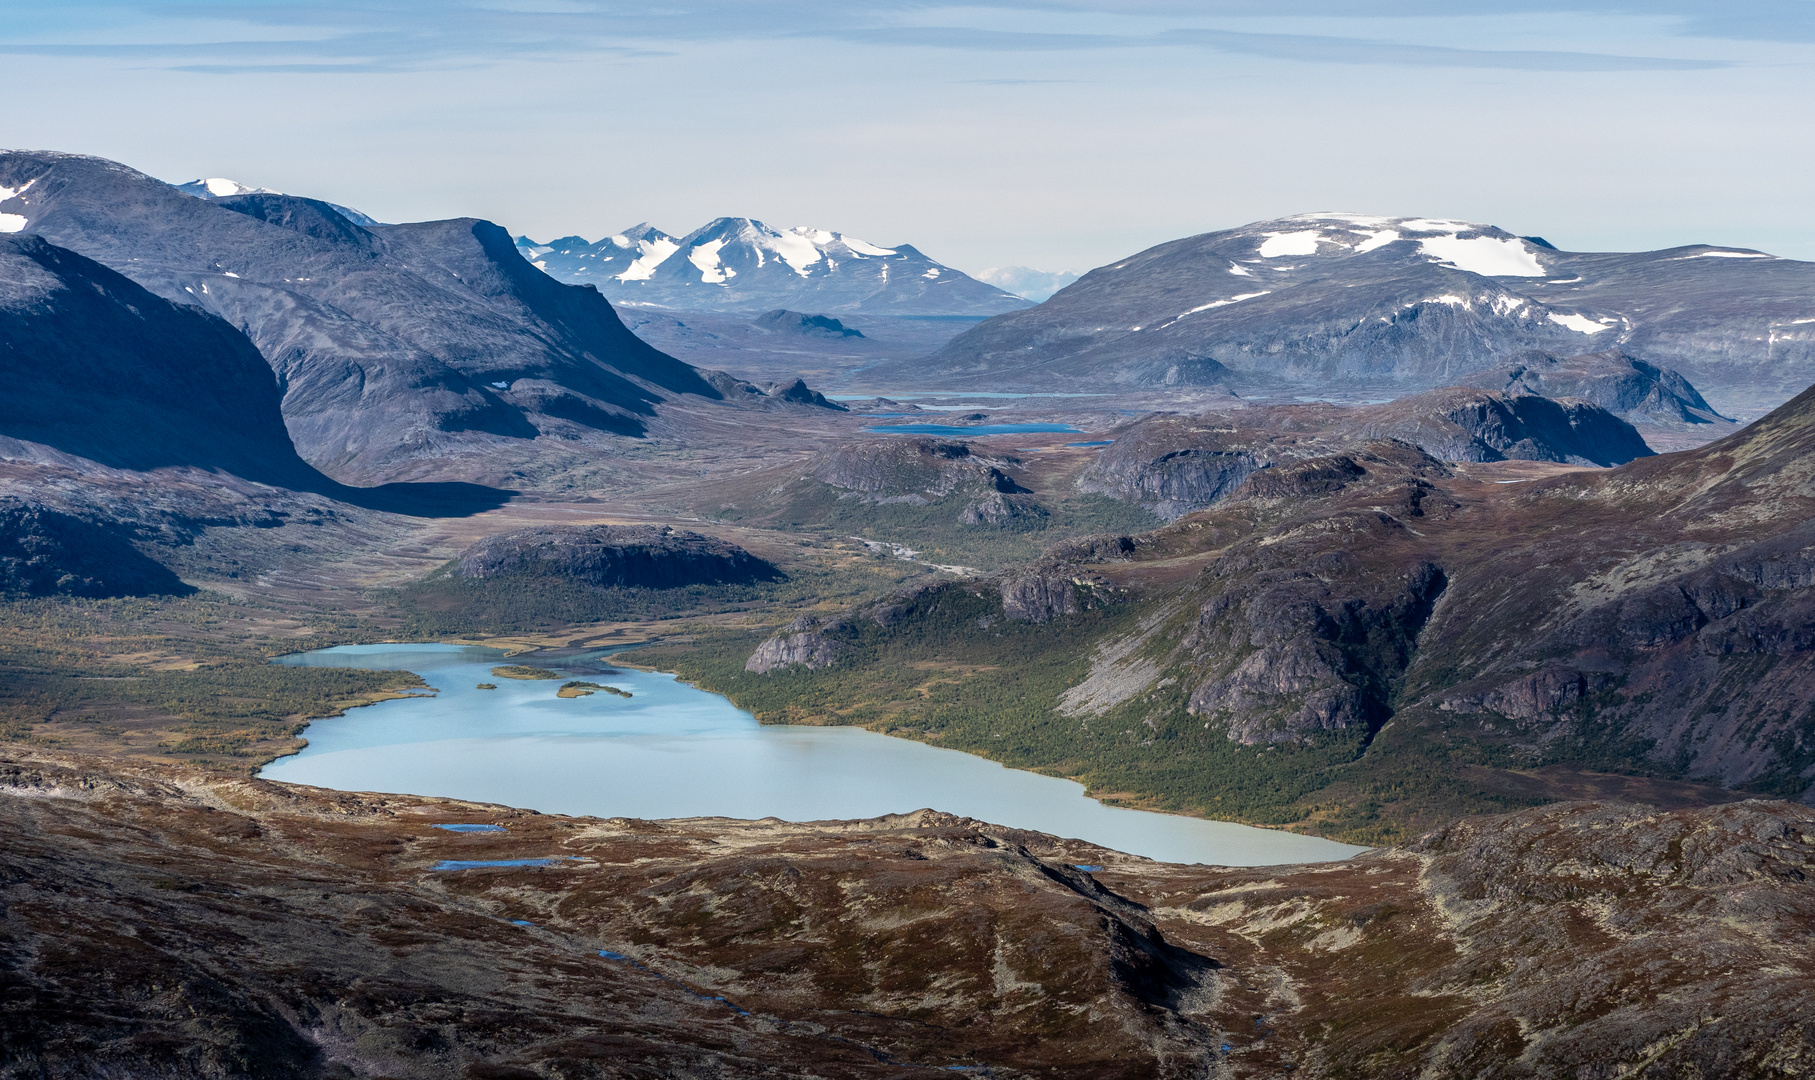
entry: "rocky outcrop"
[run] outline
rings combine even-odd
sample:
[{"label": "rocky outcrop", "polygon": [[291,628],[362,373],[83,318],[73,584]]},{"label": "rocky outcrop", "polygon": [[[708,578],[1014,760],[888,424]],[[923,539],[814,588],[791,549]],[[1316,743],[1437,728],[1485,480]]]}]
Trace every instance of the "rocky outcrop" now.
[{"label": "rocky outcrop", "polygon": [[985,525],[999,527],[1038,527],[1044,524],[1049,515],[1045,508],[1030,499],[997,490],[967,504],[959,519],[965,525]]},{"label": "rocky outcrop", "polygon": [[105,597],[190,594],[197,590],[180,580],[169,568],[139,552],[127,539],[124,527],[86,520],[9,497],[0,497],[0,595],[65,595],[87,597]]},{"label": "rocky outcrop", "polygon": [[1357,409],[1336,424],[1334,434],[1363,439],[1397,439],[1417,446],[1442,461],[1477,462],[1528,460],[1608,467],[1654,454],[1633,426],[1600,406],[1574,399],[1557,400],[1532,394],[1458,388],[1448,388],[1405,397],[1385,405]]},{"label": "rocky outcrop", "polygon": [[1020,462],[1007,456],[984,456],[966,442],[928,437],[891,437],[845,443],[815,455],[802,476],[839,490],[839,499],[852,498],[876,505],[932,506],[964,525],[1014,529],[1039,528],[1045,523],[1049,513],[1009,471]]},{"label": "rocky outcrop", "polygon": [[998,585],[1004,614],[1011,620],[1034,623],[1044,623],[1061,616],[1075,614],[1080,610],[1076,586],[1071,576],[1065,572],[1047,570],[1005,577]]},{"label": "rocky outcrop", "polygon": [[831,401],[821,393],[810,388],[803,379],[797,378],[790,382],[772,384],[765,392],[769,398],[777,402],[817,407],[841,412],[848,411],[844,405]]},{"label": "rocky outcrop", "polygon": [[785,630],[764,641],[746,661],[744,671],[761,675],[799,665],[810,671],[832,666],[849,648],[846,644],[827,636],[826,630],[840,629],[843,624],[837,623],[822,627],[816,619],[799,618]]},{"label": "rocky outcrop", "polygon": [[1560,399],[1569,398],[1588,402],[1628,421],[1698,425],[1727,423],[1679,372],[1650,364],[1617,349],[1560,358],[1540,351],[1521,355],[1508,364],[1463,376],[1455,385]]},{"label": "rocky outcrop", "polygon": [[1347,553],[1331,553],[1302,569],[1263,549],[1227,557],[1210,572],[1227,582],[1203,607],[1185,647],[1211,664],[1215,673],[1192,692],[1186,709],[1222,725],[1231,740],[1245,744],[1299,740],[1314,732],[1377,728],[1389,714],[1391,692],[1410,663],[1417,639],[1448,579],[1436,565],[1425,561],[1388,575]]},{"label": "rocky outcrop", "polygon": [[809,314],[783,309],[776,309],[764,313],[752,320],[752,324],[760,328],[777,332],[804,336],[836,339],[863,338],[862,332],[834,317],[822,314]]},{"label": "rocky outcrop", "polygon": [[698,584],[732,584],[775,579],[781,575],[771,564],[726,541],[664,526],[542,526],[487,538],[463,552],[453,567],[456,575],[465,578],[496,578],[517,575],[564,577],[600,587],[667,588]]}]

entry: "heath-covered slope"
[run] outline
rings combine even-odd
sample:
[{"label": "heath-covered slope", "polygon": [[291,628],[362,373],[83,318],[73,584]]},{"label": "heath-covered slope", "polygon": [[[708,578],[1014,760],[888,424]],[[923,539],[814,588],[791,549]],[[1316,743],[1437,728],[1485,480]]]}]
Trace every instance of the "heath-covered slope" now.
[{"label": "heath-covered slope", "polygon": [[1575,253],[1489,226],[1454,221],[1307,214],[1173,241],[1093,271],[1036,308],[999,316],[966,333],[916,369],[975,384],[1027,386],[1056,379],[1108,387],[1222,383],[1266,392],[1306,387],[1355,393],[1430,389],[1534,349],[1560,356],[1617,348],[1653,365],[1681,371],[1720,407],[1779,404],[1815,379],[1815,265],[1756,252],[1698,245],[1646,253]]},{"label": "heath-covered slope", "polygon": [[571,236],[540,245],[522,236],[516,242],[526,258],[562,281],[595,284],[614,301],[684,310],[758,312],[782,307],[811,312],[859,312],[872,315],[992,315],[1029,306],[1029,302],[933,260],[906,244],[886,249],[849,235],[804,227],[780,230],[748,218],[724,216],[680,238],[642,224],[594,243]]},{"label": "heath-covered slope", "polygon": [[1181,808],[1264,821],[1311,821],[1354,838],[1387,836],[1446,815],[1588,790],[1642,789],[1663,798],[1732,798],[1735,791],[1815,799],[1815,432],[1815,390],[1737,434],[1694,452],[1645,458],[1616,469],[1556,475],[1444,464],[1405,442],[1384,440],[1251,467],[1215,507],[1145,536],[1057,547],[1042,561],[987,582],[950,583],[832,623],[823,631],[840,661],[820,671],[742,672],[755,643],[666,657],[767,716],[863,724],[1082,777],[1098,788]]},{"label": "heath-covered slope", "polygon": [[[1407,847],[1330,864],[1242,869],[1161,865],[1076,842],[927,811],[858,822],[599,821],[408,796],[353,795],[162,768],[124,767],[40,751],[0,759],[0,979],[7,992],[0,1069],[49,1080],[106,1075],[165,1078],[904,1077],[934,1074],[1145,1080],[1273,1077],[1516,1080],[1569,1076],[1798,1077],[1815,1065],[1810,934],[1815,925],[1815,813],[1774,801],[1666,814],[1636,805],[1580,803],[1452,824]],[[498,831],[455,836],[435,824],[488,823]],[[447,867],[444,861],[527,860],[543,865]]]},{"label": "heath-covered slope", "polygon": [[559,284],[525,263],[500,227],[471,219],[388,226],[359,226],[324,203],[266,192],[203,201],[112,161],[66,154],[15,152],[0,155],[0,211],[11,225],[106,264],[161,296],[216,314],[249,336],[279,378],[287,427],[304,459],[342,480],[382,478],[408,472],[412,462],[470,452],[484,453],[547,433],[583,442],[642,433],[657,404],[678,394],[720,396],[694,369],[651,348],[629,333],[596,290]]}]

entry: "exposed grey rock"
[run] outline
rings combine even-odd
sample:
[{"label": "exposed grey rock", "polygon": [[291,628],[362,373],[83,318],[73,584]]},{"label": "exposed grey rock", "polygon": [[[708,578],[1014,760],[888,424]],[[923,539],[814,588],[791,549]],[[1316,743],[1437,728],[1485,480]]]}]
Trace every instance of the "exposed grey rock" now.
[{"label": "exposed grey rock", "polygon": [[597,526],[542,526],[489,537],[461,553],[454,572],[464,578],[494,578],[515,575],[548,575],[568,577],[601,587],[669,588],[695,584],[720,584],[770,580],[780,575],[772,565],[731,543],[711,537],[664,527],[603,525]]},{"label": "exposed grey rock", "polygon": [[1188,711],[1223,725],[1229,739],[1245,744],[1299,740],[1312,732],[1375,727],[1387,717],[1390,688],[1407,668],[1417,638],[1448,580],[1434,563],[1420,562],[1395,575],[1385,575],[1347,554],[1332,554],[1314,568],[1281,567],[1259,562],[1270,554],[1263,551],[1222,560],[1214,570],[1230,583],[1203,606],[1195,630],[1183,646],[1212,665],[1214,673],[1189,696]]},{"label": "exposed grey rock", "polygon": [[1037,571],[1005,578],[998,584],[1004,613],[1011,620],[1042,624],[1062,615],[1076,614],[1080,609],[1073,579],[1064,572]]},{"label": "exposed grey rock", "polygon": [[1001,527],[1020,525],[1037,525],[1045,521],[1049,515],[1045,508],[1024,497],[1006,494],[998,490],[968,504],[960,515],[961,522],[968,525],[987,525]]},{"label": "exposed grey rock", "polygon": [[815,619],[799,618],[785,630],[764,641],[746,661],[745,672],[763,674],[797,665],[810,670],[818,670],[832,665],[848,649],[843,643],[826,636],[825,629],[834,629],[841,625],[837,623],[821,628]]},{"label": "exposed grey rock", "polygon": [[1472,713],[1488,710],[1510,719],[1527,721],[1558,717],[1575,707],[1583,698],[1614,684],[1617,680],[1607,673],[1578,671],[1566,667],[1551,665],[1518,677],[1482,693],[1466,694],[1445,699],[1439,707],[1449,711]]},{"label": "exposed grey rock", "polygon": [[1333,433],[1360,439],[1395,439],[1418,446],[1439,460],[1478,462],[1509,460],[1533,460],[1608,467],[1655,454],[1632,425],[1599,406],[1576,399],[1555,400],[1530,394],[1448,387],[1408,397],[1389,404],[1354,410],[1339,421]]},{"label": "exposed grey rock", "polygon": [[836,411],[847,411],[846,406],[827,399],[822,393],[812,390],[803,379],[796,378],[792,382],[772,384],[765,392],[769,398],[782,402],[819,407]]}]

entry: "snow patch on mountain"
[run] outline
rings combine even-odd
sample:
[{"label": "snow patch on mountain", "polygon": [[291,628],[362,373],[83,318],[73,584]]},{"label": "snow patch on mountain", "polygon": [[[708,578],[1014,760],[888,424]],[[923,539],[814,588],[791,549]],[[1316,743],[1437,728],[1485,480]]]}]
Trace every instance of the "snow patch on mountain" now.
[{"label": "snow patch on mountain", "polygon": [[725,282],[729,277],[735,276],[736,271],[723,266],[718,254],[728,241],[719,239],[694,246],[688,253],[688,260],[701,272],[701,282],[716,284]]},{"label": "snow patch on mountain", "polygon": [[[669,256],[681,249],[681,241],[673,240],[672,236],[663,236],[654,240],[634,240],[637,257],[616,279],[620,281],[648,281],[655,273],[655,268],[667,261]],[[629,247],[633,243],[622,236],[612,236],[612,247]]]},{"label": "snow patch on mountain", "polygon": [[17,189],[0,185],[0,202],[5,202],[21,196],[35,184],[36,177]]},{"label": "snow patch on mountain", "polygon": [[1458,269],[1484,276],[1515,276],[1538,277],[1547,273],[1522,241],[1516,238],[1501,239],[1487,236],[1464,238],[1452,234],[1419,240],[1421,253]]},{"label": "snow patch on mountain", "polygon": [[1697,253],[1672,261],[1682,261],[1690,259],[1708,258],[1771,259],[1777,257],[1766,253],[1746,251],[1736,251],[1717,250]]},{"label": "snow patch on mountain", "polygon": [[1273,258],[1297,255],[1316,255],[1319,241],[1323,239],[1319,230],[1298,231],[1266,234],[1266,239],[1259,245],[1258,253],[1262,258]]},{"label": "snow patch on mountain", "polygon": [[23,231],[29,221],[24,215],[6,213],[0,213],[0,233],[17,233]]},{"label": "snow patch on mountain", "polygon": [[[171,185],[184,194],[203,199],[214,199],[253,194],[284,195],[288,193],[268,188],[244,184],[229,178],[213,177]],[[383,224],[368,215],[353,208],[324,200],[318,199],[355,224],[363,227]]]},{"label": "snow patch on mountain", "polygon": [[1551,322],[1585,335],[1592,335],[1601,333],[1612,328],[1612,323],[1595,320],[1580,314],[1566,314],[1551,312],[1546,315]]}]

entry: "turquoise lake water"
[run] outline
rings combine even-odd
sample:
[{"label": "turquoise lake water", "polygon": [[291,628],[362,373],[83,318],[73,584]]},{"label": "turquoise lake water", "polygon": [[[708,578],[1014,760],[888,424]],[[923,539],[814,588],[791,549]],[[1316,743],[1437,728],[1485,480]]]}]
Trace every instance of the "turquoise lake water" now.
[{"label": "turquoise lake water", "polygon": [[[705,816],[802,821],[869,817],[929,808],[1097,843],[1114,849],[1172,862],[1251,865],[1342,859],[1362,849],[1332,841],[1227,823],[1102,806],[1072,782],[1008,768],[975,756],[850,728],[763,726],[723,697],[679,682],[673,675],[616,669],[597,657],[536,664],[632,693],[629,699],[603,693],[569,700],[554,696],[560,682],[496,679],[489,668],[506,662],[498,650],[450,645],[346,646],[280,658],[277,663],[416,671],[438,690],[437,695],[385,702],[312,723],[305,732],[309,747],[262,770],[267,779],[340,789],[454,797],[564,814],[654,819]],[[497,690],[477,690],[478,682],[497,683]]]}]

